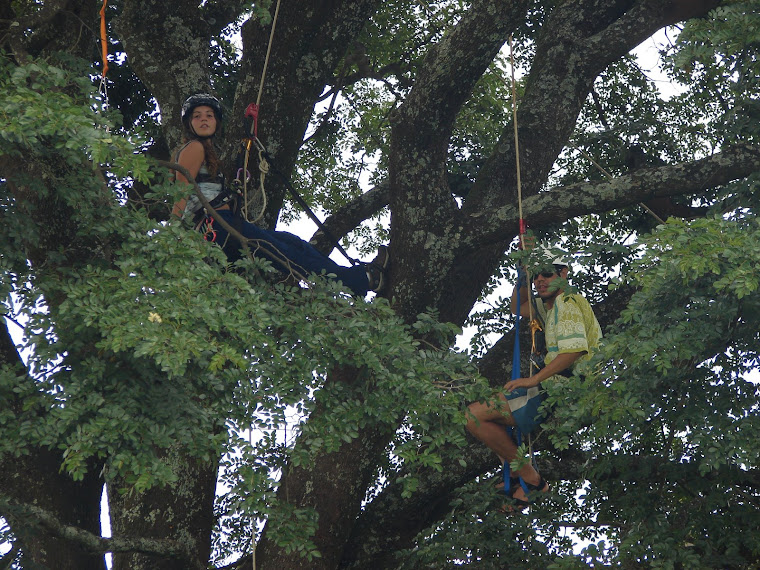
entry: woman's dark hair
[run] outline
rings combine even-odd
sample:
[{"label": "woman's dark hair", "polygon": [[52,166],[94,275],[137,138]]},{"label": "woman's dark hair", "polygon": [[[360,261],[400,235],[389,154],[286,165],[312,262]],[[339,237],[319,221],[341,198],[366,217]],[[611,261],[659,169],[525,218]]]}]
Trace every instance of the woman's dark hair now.
[{"label": "woman's dark hair", "polygon": [[208,106],[214,111],[217,121],[217,129],[215,133],[221,128],[223,117],[223,113],[221,105],[218,99],[212,95],[205,93],[197,93],[187,98],[182,107],[181,116],[182,122],[184,129],[184,141],[198,140],[203,145],[204,149],[206,166],[208,171],[211,176],[215,176],[219,170],[220,166],[220,161],[212,142],[213,137],[201,137],[194,133],[190,125],[192,116],[192,111],[199,106]]}]

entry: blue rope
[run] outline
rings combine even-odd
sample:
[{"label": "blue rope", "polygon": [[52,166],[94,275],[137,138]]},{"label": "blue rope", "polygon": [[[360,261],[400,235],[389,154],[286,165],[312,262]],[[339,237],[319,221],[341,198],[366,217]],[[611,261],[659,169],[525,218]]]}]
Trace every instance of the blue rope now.
[{"label": "blue rope", "polygon": [[[516,304],[517,308],[516,314],[511,379],[515,380],[521,377],[520,354],[520,343],[519,334],[521,302],[520,293],[520,284],[523,273],[522,269],[518,268]],[[510,495],[511,468],[508,461],[505,461],[502,470],[504,482],[504,490],[507,495]],[[522,444],[522,433],[518,426],[506,426],[507,434],[512,438],[516,431],[516,440],[518,447]],[[525,482],[520,476],[519,481],[527,498],[529,491]]]},{"label": "blue rope", "polygon": [[515,322],[515,333],[513,350],[512,365],[511,379],[515,380],[521,377],[520,362],[520,344],[519,331],[521,315],[520,314],[521,301],[520,294],[520,280],[522,273],[522,269],[518,269],[517,292],[516,298],[517,306],[517,312]]}]

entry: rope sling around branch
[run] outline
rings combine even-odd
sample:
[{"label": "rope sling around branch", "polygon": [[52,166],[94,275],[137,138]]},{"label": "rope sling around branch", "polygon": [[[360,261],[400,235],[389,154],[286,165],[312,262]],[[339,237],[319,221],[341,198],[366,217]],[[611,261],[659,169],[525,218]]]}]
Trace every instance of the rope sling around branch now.
[{"label": "rope sling around branch", "polygon": [[[570,145],[577,150],[597,168],[600,172],[606,176],[608,180],[613,180],[614,176],[609,171],[604,168],[587,152],[578,146],[573,144]],[[640,206],[661,224],[665,224],[665,221],[643,202],[639,202],[638,205]]]}]

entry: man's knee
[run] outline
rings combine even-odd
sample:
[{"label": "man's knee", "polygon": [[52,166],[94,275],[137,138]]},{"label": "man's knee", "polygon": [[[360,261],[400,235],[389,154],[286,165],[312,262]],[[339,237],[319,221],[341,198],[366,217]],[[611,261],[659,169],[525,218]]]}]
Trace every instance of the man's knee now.
[{"label": "man's knee", "polygon": [[476,402],[469,405],[467,411],[467,420],[466,429],[474,434],[484,422],[492,422],[500,424],[509,424],[510,416],[508,405],[506,402],[500,403],[489,402],[489,403]]}]

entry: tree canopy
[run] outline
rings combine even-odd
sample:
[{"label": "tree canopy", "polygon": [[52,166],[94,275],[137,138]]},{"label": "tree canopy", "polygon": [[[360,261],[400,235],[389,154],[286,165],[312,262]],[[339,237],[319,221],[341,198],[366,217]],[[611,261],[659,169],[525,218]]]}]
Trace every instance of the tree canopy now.
[{"label": "tree canopy", "polygon": [[[5,318],[0,333],[0,512],[1,567],[104,570],[107,551],[115,569],[262,568],[576,568],[581,567],[748,568],[760,565],[760,424],[758,420],[760,209],[760,2],[756,0],[496,0],[279,2],[116,0],[13,1],[0,6],[0,288]],[[589,375],[545,386],[554,413],[533,439],[534,457],[552,490],[522,516],[503,515],[497,459],[464,431],[466,404],[491,397],[508,376],[515,333],[505,294],[520,262],[536,263],[516,247],[521,213],[536,238],[572,256],[572,284],[592,302],[606,335]],[[311,239],[325,253],[333,249],[332,235],[366,259],[381,242],[390,247],[389,288],[372,299],[356,299],[321,277],[283,277],[263,261],[246,257],[231,265],[219,248],[170,215],[171,205],[185,193],[166,168],[181,140],[180,109],[187,95],[214,92],[225,108],[224,130],[216,141],[228,181],[235,179],[251,126],[245,110],[259,99],[258,138],[267,151],[265,227],[289,222],[301,212],[289,189],[291,184],[326,221]],[[663,31],[657,68],[670,90],[630,52]],[[101,498],[105,488],[112,535],[101,536]],[[108,71],[101,60],[101,8],[106,28]],[[249,155],[254,182],[259,177],[256,147]]]}]

